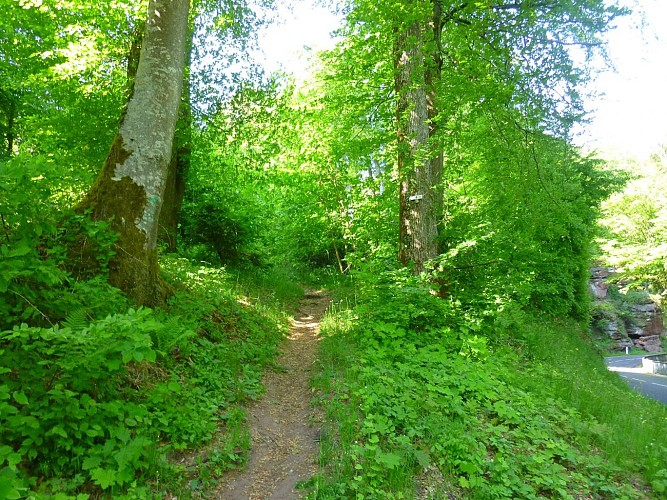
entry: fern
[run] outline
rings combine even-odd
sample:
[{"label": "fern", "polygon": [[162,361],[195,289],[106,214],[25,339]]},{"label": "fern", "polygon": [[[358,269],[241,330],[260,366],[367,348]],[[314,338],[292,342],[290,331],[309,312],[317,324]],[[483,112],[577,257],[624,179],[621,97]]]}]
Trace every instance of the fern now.
[{"label": "fern", "polygon": [[69,328],[74,331],[82,330],[89,326],[91,319],[87,311],[87,308],[79,308],[69,313],[66,318],[62,323],[62,327]]},{"label": "fern", "polygon": [[178,345],[183,341],[196,335],[192,330],[184,330],[180,324],[182,320],[177,317],[172,317],[158,327],[153,335],[153,345],[156,350],[163,354],[170,352],[174,347]]}]

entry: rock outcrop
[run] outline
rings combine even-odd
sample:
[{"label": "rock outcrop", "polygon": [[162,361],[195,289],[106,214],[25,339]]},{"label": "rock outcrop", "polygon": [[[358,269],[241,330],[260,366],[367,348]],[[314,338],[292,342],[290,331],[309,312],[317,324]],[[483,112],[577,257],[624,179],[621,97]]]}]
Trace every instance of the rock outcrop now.
[{"label": "rock outcrop", "polygon": [[663,352],[661,337],[665,335],[665,331],[662,311],[659,304],[654,301],[647,292],[629,292],[609,283],[614,274],[614,269],[607,267],[596,267],[591,269],[590,290],[594,300],[592,311],[592,328],[599,337],[606,337],[612,340],[617,350],[624,350],[628,347],[635,347],[650,352]]},{"label": "rock outcrop", "polygon": [[605,299],[606,297],[609,285],[607,282],[607,278],[614,274],[613,268],[607,267],[597,267],[591,269],[590,288],[593,297],[598,300]]}]

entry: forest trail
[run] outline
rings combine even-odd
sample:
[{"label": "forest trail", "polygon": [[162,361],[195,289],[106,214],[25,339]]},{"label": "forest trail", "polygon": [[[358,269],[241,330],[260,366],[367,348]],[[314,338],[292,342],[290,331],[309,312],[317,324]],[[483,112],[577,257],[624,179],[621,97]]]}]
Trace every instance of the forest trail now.
[{"label": "forest trail", "polygon": [[282,353],[276,361],[284,370],[266,372],[263,381],[267,391],[262,399],[249,408],[248,420],[250,427],[252,450],[246,470],[230,473],[217,489],[217,498],[228,500],[282,500],[295,499],[302,496],[295,488],[297,482],[307,480],[316,472],[319,434],[315,412],[310,406],[312,393],[310,387],[311,370],[317,355],[319,335],[319,323],[330,302],[330,297],[322,291],[306,293],[290,329],[290,333],[282,347]]}]

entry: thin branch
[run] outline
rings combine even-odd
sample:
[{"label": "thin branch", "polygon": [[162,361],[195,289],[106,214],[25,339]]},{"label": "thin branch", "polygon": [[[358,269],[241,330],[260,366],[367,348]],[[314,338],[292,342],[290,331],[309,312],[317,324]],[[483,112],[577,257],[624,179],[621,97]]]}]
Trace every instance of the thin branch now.
[{"label": "thin branch", "polygon": [[456,18],[457,14],[462,11],[467,7],[468,7],[468,3],[464,2],[458,6],[452,7],[448,12],[443,14],[441,18],[440,25],[442,27],[447,23],[451,21],[455,21],[455,22],[459,20],[459,18]]},{"label": "thin branch", "polygon": [[[557,200],[556,200],[550,191],[547,187],[544,180],[542,176],[540,164],[537,155],[535,147],[534,140],[530,145],[531,156],[536,168],[536,172],[540,183],[542,187],[554,204],[559,206],[562,204]],[[531,131],[522,127],[514,118],[513,120],[514,124],[518,129],[524,133],[525,137],[527,143],[529,143],[528,139],[529,135],[534,135]]]},{"label": "thin branch", "polygon": [[0,217],[2,221],[3,231],[5,235],[7,242],[10,242],[10,239],[8,231],[8,225],[5,219],[4,214],[0,214]]},{"label": "thin branch", "polygon": [[8,290],[12,293],[23,299],[26,302],[40,314],[52,327],[56,326],[51,321],[48,316],[44,313],[28,299],[26,297],[19,293],[13,290]]}]

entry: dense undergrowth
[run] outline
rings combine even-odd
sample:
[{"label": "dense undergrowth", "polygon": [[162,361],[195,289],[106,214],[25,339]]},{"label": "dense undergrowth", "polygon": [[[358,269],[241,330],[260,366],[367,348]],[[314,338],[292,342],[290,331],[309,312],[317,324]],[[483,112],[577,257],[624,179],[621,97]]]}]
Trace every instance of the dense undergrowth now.
[{"label": "dense undergrowth", "polygon": [[[29,284],[25,288],[33,293],[31,307],[23,307],[24,301],[15,302],[12,311],[33,321],[5,329],[0,335],[0,429],[0,498],[85,498],[94,497],[159,498],[171,493],[181,497],[202,495],[220,473],[244,463],[250,445],[241,404],[258,397],[262,391],[260,380],[264,367],[273,363],[276,347],[287,328],[286,309],[302,292],[290,282],[266,272],[237,272],[195,264],[185,258],[165,257],[161,265],[175,293],[166,306],[157,310],[128,308],[120,294],[98,281],[74,281],[79,288],[96,291],[59,321],[53,313],[47,318],[43,305],[54,295],[72,293],[66,282],[59,288]],[[54,326],[39,324],[46,317]],[[22,285],[20,280],[14,280],[12,289]]]},{"label": "dense undergrowth", "polygon": [[509,304],[490,304],[486,310],[469,311],[454,299],[443,301],[401,272],[354,282],[354,292],[341,299],[323,325],[321,369],[314,382],[330,422],[322,440],[320,473],[311,483],[312,498],[658,498],[667,488],[667,412],[664,406],[632,393],[617,375],[607,371],[598,353],[593,350],[582,325],[573,321],[559,321],[515,309]]}]

